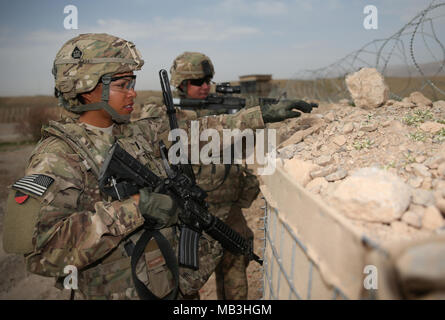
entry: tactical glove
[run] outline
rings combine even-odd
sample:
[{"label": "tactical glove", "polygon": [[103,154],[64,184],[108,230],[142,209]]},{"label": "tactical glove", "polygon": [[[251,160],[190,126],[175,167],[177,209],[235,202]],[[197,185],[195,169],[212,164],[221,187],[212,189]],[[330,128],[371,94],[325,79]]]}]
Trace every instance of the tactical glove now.
[{"label": "tactical glove", "polygon": [[294,107],[294,108],[303,112],[304,113],[309,113],[311,112],[313,108],[317,108],[319,104],[315,103],[308,103],[302,100],[296,100],[298,101],[293,101],[295,106]]},{"label": "tactical glove", "polygon": [[296,108],[296,103],[287,101],[281,101],[276,104],[268,104],[260,105],[261,110],[264,123],[269,123],[282,121],[289,118],[299,117],[302,113],[295,111],[291,110]]},{"label": "tactical glove", "polygon": [[163,194],[154,192],[150,192],[147,188],[144,188],[139,191],[140,196],[139,203],[139,208],[145,220],[145,225],[150,228],[155,229],[161,229],[172,225],[177,223],[180,210],[176,203],[170,196]]}]

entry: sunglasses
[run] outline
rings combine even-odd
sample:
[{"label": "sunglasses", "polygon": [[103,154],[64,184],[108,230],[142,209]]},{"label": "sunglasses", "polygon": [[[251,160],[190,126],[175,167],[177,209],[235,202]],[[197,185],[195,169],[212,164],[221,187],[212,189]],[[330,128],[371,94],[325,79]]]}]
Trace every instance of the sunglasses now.
[{"label": "sunglasses", "polygon": [[116,85],[117,88],[122,89],[130,90],[135,88],[136,80],[136,75],[125,75],[127,76],[112,77],[111,80],[112,82],[124,79],[128,80]]},{"label": "sunglasses", "polygon": [[202,86],[204,83],[209,84],[210,84],[211,80],[211,78],[207,77],[203,78],[197,79],[191,79],[189,80],[191,85],[196,86]]}]

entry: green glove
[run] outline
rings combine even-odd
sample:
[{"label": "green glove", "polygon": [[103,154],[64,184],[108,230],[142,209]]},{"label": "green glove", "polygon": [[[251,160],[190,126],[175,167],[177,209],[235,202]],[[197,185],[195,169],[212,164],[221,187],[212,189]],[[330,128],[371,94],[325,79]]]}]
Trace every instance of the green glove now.
[{"label": "green glove", "polygon": [[150,192],[147,188],[144,188],[139,191],[140,197],[139,204],[139,208],[145,220],[145,225],[153,229],[161,229],[172,225],[177,223],[180,210],[175,201],[171,197],[167,195],[154,192]]},{"label": "green glove", "polygon": [[281,101],[276,104],[265,104],[260,106],[262,113],[263,121],[266,123],[277,122],[282,121],[289,118],[300,117],[301,113],[297,111],[291,111],[297,108],[295,102]]}]

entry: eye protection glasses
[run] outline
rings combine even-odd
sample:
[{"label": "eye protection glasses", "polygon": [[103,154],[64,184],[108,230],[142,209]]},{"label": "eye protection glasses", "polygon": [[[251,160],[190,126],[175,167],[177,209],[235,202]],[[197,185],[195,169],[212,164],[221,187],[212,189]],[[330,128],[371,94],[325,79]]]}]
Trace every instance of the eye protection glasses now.
[{"label": "eye protection glasses", "polygon": [[205,78],[195,79],[191,79],[189,80],[191,85],[196,86],[202,86],[204,83],[209,84],[210,84],[211,80],[210,78],[206,77]]},{"label": "eye protection glasses", "polygon": [[[136,75],[124,75],[126,76],[113,77],[111,78],[112,86],[120,90],[128,91],[135,88],[136,80]],[[128,80],[126,81],[122,81],[116,84],[117,83],[112,83],[119,80]]]}]

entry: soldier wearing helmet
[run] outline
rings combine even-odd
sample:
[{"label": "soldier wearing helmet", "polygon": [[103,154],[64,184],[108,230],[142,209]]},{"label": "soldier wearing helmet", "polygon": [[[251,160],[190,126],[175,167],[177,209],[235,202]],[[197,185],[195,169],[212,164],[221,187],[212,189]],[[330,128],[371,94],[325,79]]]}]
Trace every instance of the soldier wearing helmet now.
[{"label": "soldier wearing helmet", "polygon": [[[253,233],[243,215],[241,208],[248,208],[259,193],[259,182],[248,168],[238,165],[214,165],[196,166],[198,177],[197,182],[208,190],[208,199],[214,214],[218,215],[233,228],[241,234],[253,241]],[[210,91],[210,82],[214,75],[214,68],[210,58],[200,52],[184,52],[175,59],[170,70],[171,76],[171,84],[178,90],[179,94],[187,98],[200,99],[206,99]],[[246,271],[249,261],[242,256],[237,256],[225,250],[223,257],[215,272],[216,277],[217,297],[222,300],[246,300],[248,293],[248,284]],[[196,110],[199,116],[209,115],[208,110]]]},{"label": "soldier wearing helmet", "polygon": [[[246,238],[253,239],[253,232],[248,226],[242,212],[242,208],[248,208],[257,196],[259,192],[259,183],[252,171],[241,165],[219,164],[213,164],[206,165],[193,165],[194,170],[198,185],[208,192],[207,202],[209,203],[210,212],[221,219]],[[204,119],[200,125],[200,131],[209,128],[217,129],[223,126],[242,129],[249,128],[255,129],[264,127],[264,122],[272,122],[281,121],[287,118],[299,116],[299,112],[292,111],[293,105],[276,104],[272,106],[258,106],[247,109],[242,109],[238,113],[229,115],[212,115],[206,110],[197,110],[191,111],[177,110],[178,118],[183,127],[187,127],[186,123],[190,120]],[[176,88],[179,95],[188,98],[205,99],[209,93],[210,82],[214,75],[214,68],[210,58],[199,52],[184,52],[175,59],[170,70],[171,76],[171,84]],[[221,262],[216,269],[217,291],[218,299],[247,299],[248,289],[246,270],[249,261],[243,256],[237,256],[225,251]],[[168,122],[165,109],[157,99],[149,98],[138,117],[131,119],[145,132],[152,132],[148,140],[154,141],[164,136],[164,142],[169,131]]]},{"label": "soldier wearing helmet", "polygon": [[[138,127],[128,123],[136,95],[134,89],[136,77],[133,72],[141,69],[144,62],[133,43],[107,34],[83,34],[66,42],[57,54],[54,63],[55,90],[61,106],[69,112],[69,116],[59,121],[52,121],[43,128],[42,138],[32,153],[24,175],[11,186],[4,223],[4,248],[6,252],[24,254],[28,271],[37,274],[56,278],[58,286],[62,288],[65,267],[74,266],[78,271],[76,297],[90,299],[119,299],[150,298],[178,299],[196,298],[199,290],[214,270],[222,254],[221,246],[208,236],[202,236],[199,243],[199,270],[172,267],[172,263],[164,255],[165,250],[177,251],[178,228],[175,227],[179,210],[170,196],[142,189],[137,194],[121,201],[115,201],[100,192],[98,181],[99,171],[112,144],[117,141],[119,145],[158,175],[163,176],[162,166],[154,157],[151,143],[144,138]],[[143,249],[144,253],[133,269],[130,263],[135,244],[146,228],[156,232],[161,242],[152,238]],[[143,290],[135,286],[134,275],[143,285]]]}]

